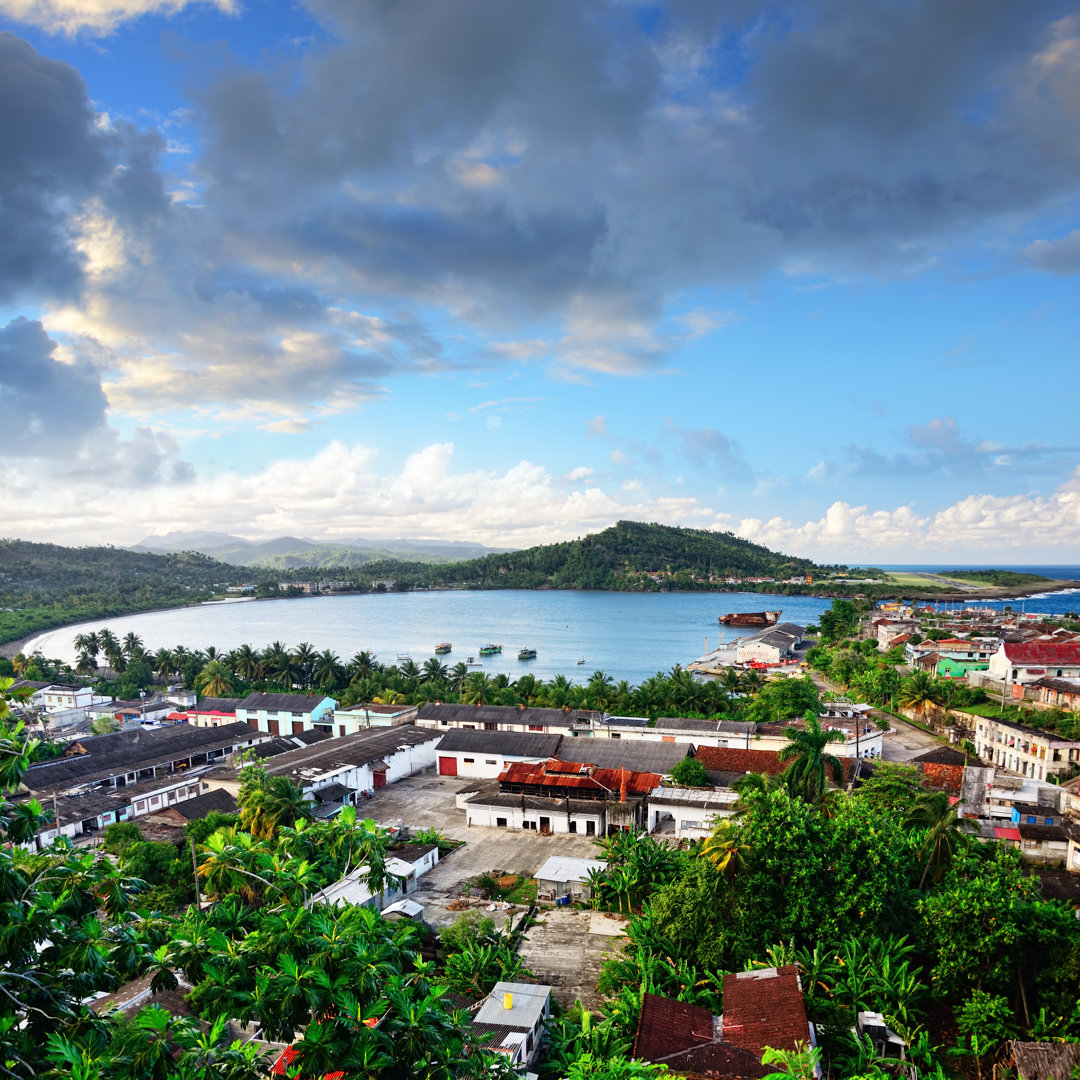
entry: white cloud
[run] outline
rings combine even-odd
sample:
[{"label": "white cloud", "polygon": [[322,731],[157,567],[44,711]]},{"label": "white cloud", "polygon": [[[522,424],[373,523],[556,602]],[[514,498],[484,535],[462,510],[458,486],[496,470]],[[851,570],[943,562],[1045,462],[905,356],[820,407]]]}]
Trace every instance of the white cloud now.
[{"label": "white cloud", "polygon": [[[122,24],[149,14],[173,15],[187,7],[193,0],[0,0],[0,12],[19,22],[35,26],[48,32],[72,35],[80,31],[101,35],[110,34]],[[200,0],[212,4],[225,14],[235,15],[240,6],[233,0]]]}]

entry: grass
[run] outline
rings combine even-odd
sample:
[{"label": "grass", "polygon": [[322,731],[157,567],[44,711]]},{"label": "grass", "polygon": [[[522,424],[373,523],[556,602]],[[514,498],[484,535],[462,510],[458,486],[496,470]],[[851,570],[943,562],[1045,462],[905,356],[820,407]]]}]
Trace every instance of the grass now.
[{"label": "grass", "polygon": [[899,586],[919,588],[947,585],[952,583],[974,591],[979,588],[987,587],[982,583],[968,580],[952,579],[945,575],[925,573],[887,572],[890,582]]}]

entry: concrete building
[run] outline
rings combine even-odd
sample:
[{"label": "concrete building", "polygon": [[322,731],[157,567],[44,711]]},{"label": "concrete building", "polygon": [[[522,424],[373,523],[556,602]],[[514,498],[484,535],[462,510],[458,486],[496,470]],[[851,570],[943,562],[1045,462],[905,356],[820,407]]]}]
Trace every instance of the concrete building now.
[{"label": "concrete building", "polygon": [[1039,780],[1068,773],[1073,765],[1080,762],[1080,741],[1060,738],[1052,734],[1001,718],[990,718],[972,715],[976,750],[980,757],[1006,771]]},{"label": "concrete building", "polygon": [[670,827],[677,840],[687,839],[692,840],[703,839],[711,834],[720,820],[731,817],[738,798],[737,792],[729,789],[714,790],[664,786],[658,786],[648,797],[648,831],[666,833]]},{"label": "concrete building", "polygon": [[559,734],[525,734],[520,732],[455,729],[446,732],[439,743],[438,756],[438,772],[443,776],[495,779],[511,764],[517,762],[542,762],[556,755],[563,736]]},{"label": "concrete building", "polygon": [[236,710],[237,720],[247,724],[253,729],[275,735],[293,734],[317,728],[325,729],[328,733],[333,734],[334,712],[337,702],[329,696],[276,693],[253,693],[238,703]]},{"label": "concrete building", "polygon": [[[344,805],[357,805],[362,792],[370,791],[434,765],[441,733],[409,726],[377,730],[320,740],[312,745],[289,750],[264,759],[263,764],[269,776],[286,775],[300,786],[305,795],[319,799],[328,791],[333,795],[323,805],[331,807],[328,813],[339,811]],[[206,778],[210,787],[221,787],[238,794],[241,769],[231,767],[212,771]]]},{"label": "concrete building", "polygon": [[543,1042],[546,1022],[551,1015],[551,987],[546,985],[503,982],[498,982],[473,1017],[472,1026],[474,1033],[486,1035],[485,1044],[488,1049],[506,1054],[514,1065],[523,1072],[538,1058]]},{"label": "concrete building", "polygon": [[1023,686],[1036,682],[1044,677],[1072,679],[1080,678],[1080,644],[1037,641],[1022,643],[1003,642],[989,660],[988,675],[1012,688],[1014,696],[1023,697]]},{"label": "concrete building", "polygon": [[543,900],[555,900],[561,897],[570,897],[572,902],[589,900],[593,894],[588,883],[592,871],[604,871],[608,864],[603,860],[555,855],[548,858],[537,870],[533,876],[537,884],[537,898]]}]

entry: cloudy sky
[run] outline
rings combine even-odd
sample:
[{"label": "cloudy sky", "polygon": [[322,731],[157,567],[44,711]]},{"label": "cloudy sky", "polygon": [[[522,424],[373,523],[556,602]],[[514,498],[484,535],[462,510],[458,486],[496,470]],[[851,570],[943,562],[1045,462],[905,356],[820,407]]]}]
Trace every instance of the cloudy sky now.
[{"label": "cloudy sky", "polygon": [[4,535],[71,543],[127,543],[171,529],[332,538],[437,537],[516,547],[581,535],[625,518],[729,530],[795,553],[833,562],[1080,562],[1080,20],[1074,3],[1004,0],[684,0],[302,0],[0,0],[0,484]]}]

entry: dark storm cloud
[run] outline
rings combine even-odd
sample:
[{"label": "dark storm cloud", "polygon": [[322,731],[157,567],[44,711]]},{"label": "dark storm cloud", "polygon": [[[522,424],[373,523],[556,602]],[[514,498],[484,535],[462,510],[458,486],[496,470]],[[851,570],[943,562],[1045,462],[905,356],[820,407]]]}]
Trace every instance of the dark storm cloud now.
[{"label": "dark storm cloud", "polygon": [[261,243],[344,270],[358,288],[438,302],[447,281],[473,302],[455,306],[477,321],[511,317],[525,305],[566,315],[568,305],[616,298],[648,320],[660,316],[666,290],[704,281],[741,282],[779,265],[810,273],[902,270],[942,256],[1000,215],[1035,215],[1052,199],[1076,190],[1080,137],[1075,76],[1051,58],[1054,41],[1073,33],[1067,4],[961,0],[945,5],[926,0],[880,5],[851,0],[777,4],[674,4],[656,10],[615,3],[506,4],[503,0],[465,0],[461,3],[310,0],[309,7],[334,37],[294,69],[232,70],[203,92],[207,206],[255,248]]},{"label": "dark storm cloud", "polygon": [[41,56],[26,42],[7,32],[0,34],[0,301],[15,297],[70,296],[79,287],[83,262],[74,245],[73,220],[87,198],[100,195],[105,206],[130,221],[164,209],[164,193],[155,166],[163,142],[157,134],[140,134],[125,125],[111,131],[99,127],[80,74],[66,64]]},{"label": "dark storm cloud", "polygon": [[124,486],[145,486],[164,480],[181,481],[193,477],[191,466],[179,459],[179,447],[173,436],[140,427],[128,441],[106,423],[107,402],[96,369],[85,363],[64,363],[56,358],[57,346],[39,321],[18,317],[0,329],[0,413],[4,419],[4,437],[0,452],[2,459],[42,459],[64,462],[63,475],[90,478],[107,473]]},{"label": "dark storm cloud", "polygon": [[89,434],[105,427],[106,400],[96,371],[86,365],[65,364],[55,359],[57,343],[50,338],[39,321],[19,317],[0,329],[0,410],[4,417],[4,456],[31,457],[49,457],[66,455]]}]

